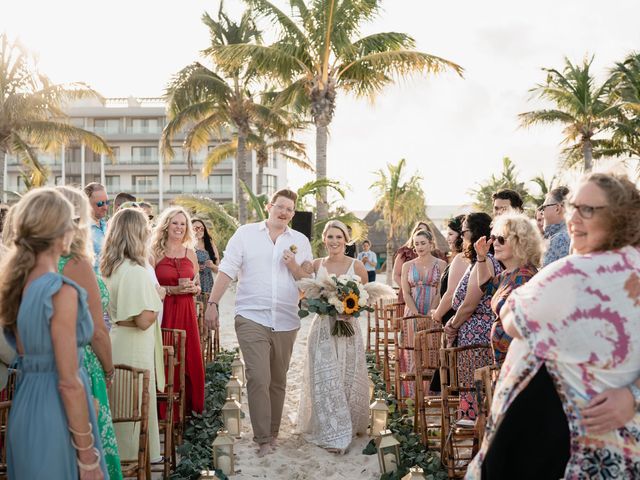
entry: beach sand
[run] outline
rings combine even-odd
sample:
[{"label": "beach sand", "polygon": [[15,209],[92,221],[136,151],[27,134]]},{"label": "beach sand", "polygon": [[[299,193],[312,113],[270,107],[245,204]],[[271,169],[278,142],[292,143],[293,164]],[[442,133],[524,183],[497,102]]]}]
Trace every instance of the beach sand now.
[{"label": "beach sand", "polygon": [[[243,393],[242,409],[245,414],[242,437],[235,443],[236,463],[236,474],[232,478],[240,480],[262,478],[275,480],[358,479],[368,480],[379,479],[380,475],[376,455],[363,455],[362,451],[370,440],[367,436],[355,438],[347,453],[343,455],[334,454],[307,442],[300,436],[293,433],[295,426],[299,397],[299,387],[301,383],[306,351],[306,342],[312,316],[302,320],[293,351],[288,377],[287,390],[278,444],[274,452],[262,458],[257,457],[257,445],[252,440],[252,432],[245,389]],[[231,349],[238,346],[234,325],[235,288],[233,284],[220,301],[221,323],[221,347]],[[366,319],[362,318],[361,323],[362,331],[366,332]]]}]

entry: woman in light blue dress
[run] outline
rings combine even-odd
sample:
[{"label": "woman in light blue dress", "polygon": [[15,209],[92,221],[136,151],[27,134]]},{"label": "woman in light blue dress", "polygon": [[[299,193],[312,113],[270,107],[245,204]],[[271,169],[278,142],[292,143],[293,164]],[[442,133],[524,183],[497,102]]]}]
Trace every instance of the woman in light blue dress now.
[{"label": "woman in light blue dress", "polygon": [[54,189],[43,188],[30,191],[18,202],[12,227],[14,244],[3,259],[0,271],[4,272],[0,282],[0,317],[6,333],[16,343],[18,352],[16,389],[8,422],[7,445],[8,475],[10,479],[70,479],[99,480],[108,477],[87,373],[82,365],[85,346],[89,344],[93,331],[93,322],[87,306],[86,292],[72,281],[57,273],[57,265],[60,255],[68,252],[74,234],[73,205]]}]

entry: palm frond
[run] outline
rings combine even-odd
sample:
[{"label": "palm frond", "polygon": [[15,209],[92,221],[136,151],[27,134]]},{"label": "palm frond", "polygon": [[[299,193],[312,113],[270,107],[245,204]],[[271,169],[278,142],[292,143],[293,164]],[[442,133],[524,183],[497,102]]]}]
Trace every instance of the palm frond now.
[{"label": "palm frond", "polygon": [[202,172],[203,177],[208,177],[216,166],[226,159],[237,155],[237,138],[235,138],[230,142],[221,143],[209,151],[207,156],[204,161]]},{"label": "palm frond", "polygon": [[240,225],[236,218],[228,214],[222,206],[214,199],[202,196],[186,195],[177,197],[173,202],[184,207],[194,213],[195,215],[208,221],[213,227],[210,232],[215,241],[216,245],[221,253],[224,249],[229,239]]}]

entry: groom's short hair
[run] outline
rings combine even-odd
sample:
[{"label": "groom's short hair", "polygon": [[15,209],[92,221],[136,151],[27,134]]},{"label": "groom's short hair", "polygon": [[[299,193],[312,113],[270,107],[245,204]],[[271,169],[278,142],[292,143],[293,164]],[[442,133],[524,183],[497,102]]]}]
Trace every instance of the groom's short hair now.
[{"label": "groom's short hair", "polygon": [[292,200],[295,204],[296,202],[298,197],[297,193],[291,190],[287,189],[283,189],[276,191],[273,195],[270,201],[271,204],[275,204],[275,203],[279,197],[283,197]]}]

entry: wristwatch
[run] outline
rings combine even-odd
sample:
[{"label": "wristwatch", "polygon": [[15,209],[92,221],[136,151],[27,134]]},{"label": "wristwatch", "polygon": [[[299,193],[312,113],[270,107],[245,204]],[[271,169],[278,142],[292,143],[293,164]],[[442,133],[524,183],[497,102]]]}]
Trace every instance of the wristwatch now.
[{"label": "wristwatch", "polygon": [[636,412],[640,411],[640,387],[638,387],[635,383],[631,383],[633,384],[628,385],[628,387],[632,394],[634,398],[634,402]]}]

